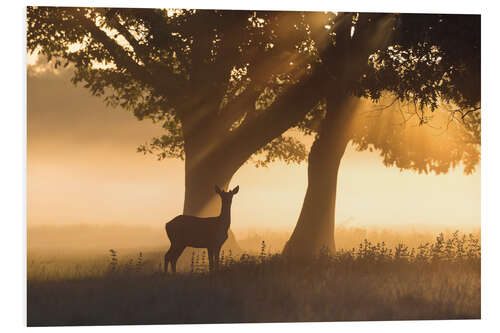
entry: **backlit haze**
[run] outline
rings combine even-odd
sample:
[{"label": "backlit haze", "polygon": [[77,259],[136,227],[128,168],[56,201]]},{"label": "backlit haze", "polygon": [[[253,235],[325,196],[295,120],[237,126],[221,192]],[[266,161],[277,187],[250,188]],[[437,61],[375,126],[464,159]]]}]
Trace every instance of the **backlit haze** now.
[{"label": "backlit haze", "polygon": [[[131,114],[120,109],[107,108],[101,99],[90,95],[88,90],[80,86],[75,88],[69,81],[71,74],[68,70],[59,71],[45,70],[43,64],[29,67],[27,97],[28,117],[27,212],[28,226],[85,224],[110,225],[140,225],[163,228],[164,223],[182,212],[184,188],[184,161],[171,159],[158,162],[154,156],[137,153],[135,148],[161,132],[160,128],[149,121],[139,121]],[[480,167],[471,175],[464,175],[461,167],[443,175],[420,175],[414,172],[385,167],[377,152],[357,152],[349,146],[340,167],[336,217],[337,224],[391,229],[418,228],[474,230],[480,228]],[[276,162],[265,168],[255,168],[252,163],[247,163],[235,174],[230,187],[240,185],[240,191],[233,201],[232,212],[232,227],[237,238],[245,236],[249,230],[267,230],[291,232],[297,220],[307,185],[307,164],[291,165]]]}]

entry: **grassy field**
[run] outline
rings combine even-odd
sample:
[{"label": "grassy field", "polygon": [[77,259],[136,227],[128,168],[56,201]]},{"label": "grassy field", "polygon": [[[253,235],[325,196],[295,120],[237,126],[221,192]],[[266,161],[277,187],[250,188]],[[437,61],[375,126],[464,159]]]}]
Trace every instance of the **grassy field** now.
[{"label": "grassy field", "polygon": [[286,261],[280,255],[269,253],[265,243],[261,244],[260,253],[236,255],[225,251],[221,270],[215,273],[208,273],[206,255],[193,252],[183,264],[183,273],[174,276],[161,274],[159,264],[164,250],[133,254],[111,251],[106,255],[86,257],[59,256],[48,259],[28,253],[28,315],[28,326],[196,323],[225,323],[386,320],[445,319],[481,318],[480,283],[480,243],[478,237],[455,234],[445,237],[441,235],[434,240],[412,249],[401,244],[390,248],[383,243],[373,244],[365,240],[355,249],[337,251],[334,255],[323,253],[315,259],[300,265]]}]

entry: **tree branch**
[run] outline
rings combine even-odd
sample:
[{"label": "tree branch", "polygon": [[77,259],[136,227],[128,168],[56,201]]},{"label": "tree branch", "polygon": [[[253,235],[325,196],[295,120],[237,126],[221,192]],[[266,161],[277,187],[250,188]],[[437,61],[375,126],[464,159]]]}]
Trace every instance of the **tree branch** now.
[{"label": "tree branch", "polygon": [[223,149],[227,156],[233,156],[240,163],[244,163],[254,152],[280,135],[288,129],[298,123],[317,103],[320,99],[324,97],[325,93],[321,87],[327,87],[329,82],[324,71],[318,71],[313,76],[312,74],[293,86],[288,88],[286,92],[266,110],[255,117],[252,121],[246,122],[231,133]]},{"label": "tree branch", "polygon": [[86,29],[90,32],[92,36],[97,42],[101,43],[113,58],[118,69],[129,72],[135,80],[139,80],[153,88],[159,90],[169,99],[174,100],[178,100],[179,97],[175,88],[180,86],[179,81],[176,76],[163,73],[167,78],[164,77],[160,80],[151,73],[145,68],[141,66],[129,55],[127,51],[114,40],[111,38],[92,21],[81,12],[77,11],[75,15]]},{"label": "tree branch", "polygon": [[125,26],[120,23],[116,15],[116,9],[111,9],[106,16],[107,20],[111,27],[117,30],[125,39],[132,47],[136,56],[146,65],[149,63],[148,53],[146,47],[138,43],[137,39],[135,38]]}]

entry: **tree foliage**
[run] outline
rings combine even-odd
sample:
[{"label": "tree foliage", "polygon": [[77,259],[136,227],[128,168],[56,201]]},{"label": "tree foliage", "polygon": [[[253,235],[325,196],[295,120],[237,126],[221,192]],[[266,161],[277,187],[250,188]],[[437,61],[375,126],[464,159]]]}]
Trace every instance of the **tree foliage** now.
[{"label": "tree foliage", "polygon": [[[480,78],[481,56],[480,15],[428,15],[408,14],[397,17],[396,31],[391,45],[370,55],[367,70],[360,79],[356,94],[377,101],[384,100],[385,107],[380,107],[368,118],[357,120],[363,123],[353,135],[353,140],[358,150],[374,149],[379,151],[385,165],[423,172],[443,173],[463,162],[465,174],[473,172],[480,159],[481,113]],[[391,120],[392,126],[386,126]],[[376,129],[371,123],[377,123]],[[383,137],[378,133],[384,131]]]},{"label": "tree foliage", "polygon": [[[381,102],[386,104],[385,108],[381,106],[375,107],[363,103],[354,118],[350,133],[350,137],[357,151],[370,150],[379,152],[385,166],[394,166],[403,170],[411,170],[421,173],[429,173],[442,174],[462,164],[466,174],[473,173],[480,160],[480,145],[476,138],[481,133],[474,133],[470,128],[465,126],[461,119],[453,119],[454,114],[441,106],[433,112],[428,109],[424,110],[424,114],[428,113],[424,125],[419,117],[422,111],[415,108],[415,104],[403,103],[386,98]],[[475,128],[480,127],[480,119],[471,120],[472,117],[480,116],[479,112],[468,115],[467,124],[474,124]]]},{"label": "tree foliage", "polygon": [[[307,34],[295,24],[301,20],[301,13],[239,11],[217,11],[103,8],[28,7],[28,51],[38,50],[50,59],[54,57],[56,66],[70,63],[75,66],[74,83],[83,83],[95,96],[102,96],[108,105],[122,107],[133,112],[139,120],[146,119],[161,123],[165,131],[164,135],[139,148],[142,152],[157,152],[159,157],[184,157],[186,139],[193,138],[193,146],[212,137],[225,137],[252,122],[276,104],[286,87],[296,83],[305,71],[307,59],[312,55],[299,48]],[[270,159],[301,160],[302,144],[291,137],[278,136],[267,152]],[[297,155],[285,147],[299,147]],[[286,117],[287,109],[281,111]]]},{"label": "tree foliage", "polygon": [[[50,59],[54,57],[56,66],[71,64],[76,68],[72,82],[84,84],[95,96],[102,96],[108,105],[119,106],[131,111],[139,120],[149,119],[162,125],[165,134],[140,147],[138,151],[154,153],[161,159],[171,157],[182,158],[210,142],[219,148],[221,156],[236,155],[240,164],[256,152],[264,155],[255,162],[261,166],[278,159],[288,162],[299,162],[306,158],[306,147],[293,136],[284,135],[287,129],[295,127],[307,134],[316,134],[325,114],[325,97],[338,93],[368,98],[377,102],[389,94],[404,105],[412,105],[421,125],[428,123],[431,117],[427,114],[448,103],[453,122],[462,122],[465,130],[452,132],[470,145],[456,146],[457,151],[434,156],[417,153],[402,144],[401,129],[388,129],[384,139],[374,132],[378,122],[369,122],[351,137],[360,150],[372,148],[379,150],[387,164],[421,171],[430,170],[443,172],[463,159],[471,171],[478,159],[477,145],[480,141],[480,16],[370,13],[293,12],[96,8],[28,7],[28,51],[38,50]],[[231,151],[225,143],[240,147]]]}]

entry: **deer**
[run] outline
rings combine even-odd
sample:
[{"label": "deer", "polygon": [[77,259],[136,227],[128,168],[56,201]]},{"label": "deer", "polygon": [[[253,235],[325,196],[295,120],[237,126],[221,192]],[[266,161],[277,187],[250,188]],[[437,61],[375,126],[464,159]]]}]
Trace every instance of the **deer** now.
[{"label": "deer", "polygon": [[168,263],[170,263],[174,276],[176,273],[176,264],[179,257],[186,247],[203,248],[207,248],[209,263],[209,270],[212,271],[218,268],[220,249],[228,237],[228,232],[231,222],[231,217],[230,212],[233,196],[240,190],[238,185],[232,190],[225,192],[215,185],[215,191],[220,197],[222,202],[221,209],[219,216],[205,218],[187,215],[180,215],[165,224],[166,233],[171,243],[169,250],[166,253],[164,259],[164,272],[168,274]]}]

